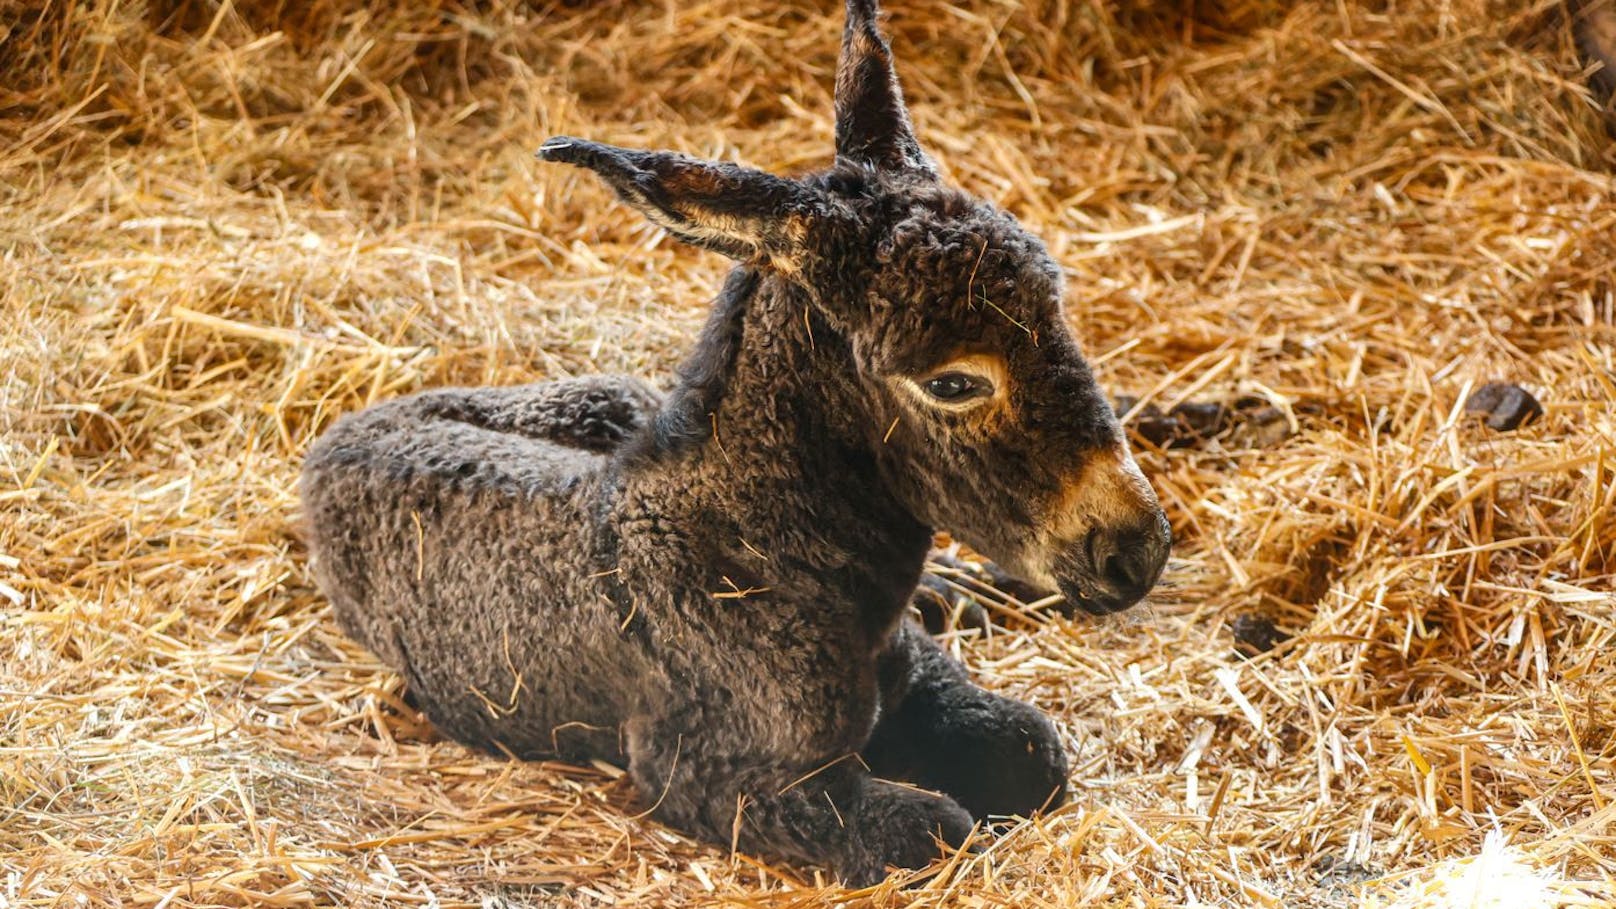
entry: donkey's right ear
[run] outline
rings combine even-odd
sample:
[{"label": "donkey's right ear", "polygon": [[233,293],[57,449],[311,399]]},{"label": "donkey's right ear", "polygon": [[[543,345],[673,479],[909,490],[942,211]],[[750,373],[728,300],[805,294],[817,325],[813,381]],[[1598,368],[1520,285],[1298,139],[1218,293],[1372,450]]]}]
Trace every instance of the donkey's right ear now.
[{"label": "donkey's right ear", "polygon": [[796,271],[810,227],[830,214],[834,206],[823,194],[798,182],[728,163],[706,161],[675,153],[631,150],[569,137],[556,137],[545,142],[536,154],[542,160],[571,164],[593,170],[625,201],[678,239],[743,261],[773,265],[787,271]]},{"label": "donkey's right ear", "polygon": [[846,18],[835,88],[835,132],[837,159],[888,171],[905,171],[935,178],[935,167],[916,139],[900,87],[890,47],[877,26],[878,0],[846,0]]}]

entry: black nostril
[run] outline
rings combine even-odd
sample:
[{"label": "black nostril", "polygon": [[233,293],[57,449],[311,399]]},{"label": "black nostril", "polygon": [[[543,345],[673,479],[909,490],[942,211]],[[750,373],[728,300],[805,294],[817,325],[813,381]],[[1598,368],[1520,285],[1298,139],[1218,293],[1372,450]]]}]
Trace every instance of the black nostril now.
[{"label": "black nostril", "polygon": [[1132,570],[1125,559],[1120,555],[1114,555],[1106,560],[1103,576],[1108,583],[1120,589],[1130,589],[1138,585],[1138,573]]},{"label": "black nostril", "polygon": [[1142,526],[1119,531],[1098,531],[1089,540],[1089,551],[1098,580],[1117,596],[1130,599],[1142,597],[1156,582],[1165,561],[1167,546],[1167,534],[1162,527],[1166,522],[1159,519]]},{"label": "black nostril", "polygon": [[1148,546],[1142,535],[1126,534],[1115,538],[1116,550],[1106,557],[1101,566],[1101,579],[1119,593],[1129,594],[1142,592],[1148,569],[1145,564]]}]

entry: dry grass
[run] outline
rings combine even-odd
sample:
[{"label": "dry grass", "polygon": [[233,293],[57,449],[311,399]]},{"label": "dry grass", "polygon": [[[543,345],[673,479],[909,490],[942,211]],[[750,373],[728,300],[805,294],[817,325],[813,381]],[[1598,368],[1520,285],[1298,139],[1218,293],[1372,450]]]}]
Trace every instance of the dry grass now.
[{"label": "dry grass", "polygon": [[[1297,429],[1281,443],[1143,453],[1181,542],[1156,603],[1117,623],[1022,623],[953,644],[989,686],[1032,699],[1060,718],[1074,758],[1074,804],[956,862],[924,888],[838,895],[814,870],[766,866],[638,820],[632,791],[609,771],[502,763],[432,739],[396,708],[397,681],[338,633],[305,571],[293,482],[306,444],[337,414],[423,386],[630,370],[665,377],[700,318],[724,265],[675,246],[619,208],[586,175],[529,162],[539,139],[556,131],[804,170],[826,161],[837,8],[721,0],[541,6],[502,1],[12,0],[0,3],[0,289],[0,906],[331,905],[934,906],[1428,905],[1495,829],[1568,905],[1610,905],[1616,894],[1616,210],[1612,152],[1555,3],[1351,0],[1294,6],[1260,0],[893,4],[892,29],[922,135],[956,181],[1007,206],[1045,236],[1070,273],[1072,317],[1110,387],[1154,400],[1267,396]],[[1499,377],[1537,391],[1547,416],[1519,432],[1500,435],[1461,413],[1467,389]],[[1233,659],[1228,621],[1257,612],[1295,636],[1254,660]]]}]

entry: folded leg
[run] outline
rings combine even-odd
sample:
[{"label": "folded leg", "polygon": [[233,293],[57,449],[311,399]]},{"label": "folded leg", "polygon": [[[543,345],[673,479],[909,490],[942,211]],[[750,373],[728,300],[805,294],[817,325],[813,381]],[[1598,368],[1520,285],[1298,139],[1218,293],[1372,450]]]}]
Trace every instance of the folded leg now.
[{"label": "folded leg", "polygon": [[653,814],[664,823],[719,842],[732,842],[741,850],[831,866],[844,883],[858,888],[881,882],[892,869],[922,868],[940,855],[939,844],[955,849],[966,841],[973,827],[970,815],[949,797],[873,777],[855,754],[811,764],[781,760],[765,753],[743,753],[688,729],[630,727],[630,771],[644,798],[653,802]]},{"label": "folded leg", "polygon": [[649,421],[660,402],[660,396],[647,382],[630,376],[601,375],[508,387],[429,390],[396,403],[414,408],[420,420],[449,420],[499,432],[510,433],[601,453],[612,451]]},{"label": "folded leg", "polygon": [[[990,617],[976,588],[986,586],[1025,605],[1051,598],[1054,592],[1042,590],[1009,574],[994,563],[977,564],[965,561],[942,550],[935,550],[928,555],[928,568],[922,575],[910,602],[927,631],[936,635],[951,629],[981,629],[990,625]],[[1070,618],[1073,608],[1063,601],[1058,601],[1046,608]]]},{"label": "folded leg", "polygon": [[880,777],[904,780],[949,794],[974,817],[1025,815],[1064,802],[1068,766],[1056,729],[1042,712],[1027,704],[985,691],[969,681],[963,668],[949,656],[918,626],[906,622],[895,633],[878,662],[883,711],[862,754],[872,773]]}]

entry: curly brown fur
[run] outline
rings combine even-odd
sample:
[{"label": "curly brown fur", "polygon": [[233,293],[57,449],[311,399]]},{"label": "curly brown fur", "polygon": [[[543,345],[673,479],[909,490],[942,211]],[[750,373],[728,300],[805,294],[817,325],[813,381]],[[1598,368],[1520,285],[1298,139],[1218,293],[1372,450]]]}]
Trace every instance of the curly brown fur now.
[{"label": "curly brown fur", "polygon": [[623,761],[658,819],[712,841],[833,866],[850,884],[877,881],[892,867],[916,867],[965,840],[975,818],[1034,812],[1063,798],[1067,765],[1054,728],[1036,708],[982,691],[904,615],[936,526],[946,526],[975,549],[1095,614],[1127,608],[1153,585],[1167,556],[1167,524],[1066,325],[1059,268],[1008,214],[940,183],[913,136],[871,1],[851,0],[837,87],[837,163],[825,173],[791,181],[732,165],[561,138],[544,143],[540,157],[593,169],[631,205],[681,239],[741,259],[678,382],[665,398],[628,379],[584,379],[507,389],[439,390],[383,404],[341,420],[311,448],[302,478],[316,574],[344,629],[404,675],[414,700],[441,730],[464,742],[519,756]]}]

